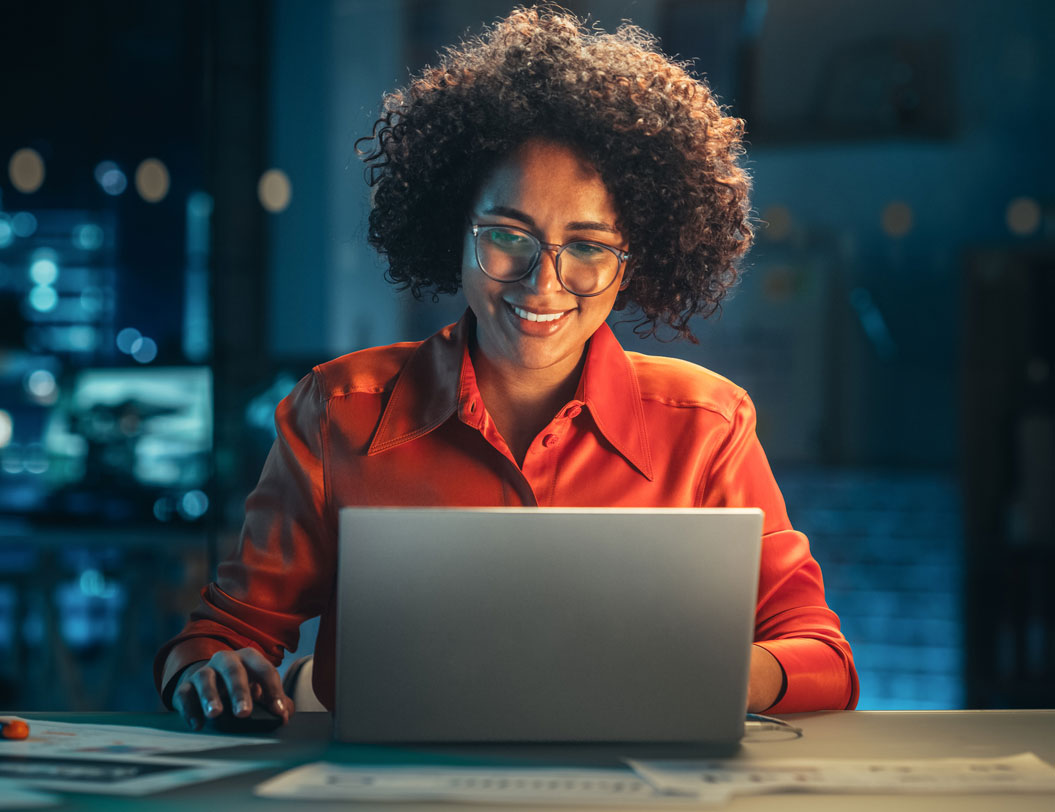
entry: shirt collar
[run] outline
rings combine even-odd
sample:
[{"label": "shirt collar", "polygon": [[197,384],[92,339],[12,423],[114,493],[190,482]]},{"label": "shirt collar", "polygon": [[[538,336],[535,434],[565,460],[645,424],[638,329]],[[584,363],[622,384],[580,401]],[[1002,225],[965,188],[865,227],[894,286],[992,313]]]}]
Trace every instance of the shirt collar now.
[{"label": "shirt collar", "polygon": [[[461,319],[423,342],[414,350],[398,377],[367,453],[377,454],[429,433],[458,412],[466,423],[475,425],[481,416],[476,406],[480,398],[468,349],[468,338],[475,325],[475,316],[467,309]],[[608,325],[604,322],[591,338],[576,396],[589,410],[598,429],[612,446],[647,479],[652,480],[654,476],[638,380],[632,365]]]}]

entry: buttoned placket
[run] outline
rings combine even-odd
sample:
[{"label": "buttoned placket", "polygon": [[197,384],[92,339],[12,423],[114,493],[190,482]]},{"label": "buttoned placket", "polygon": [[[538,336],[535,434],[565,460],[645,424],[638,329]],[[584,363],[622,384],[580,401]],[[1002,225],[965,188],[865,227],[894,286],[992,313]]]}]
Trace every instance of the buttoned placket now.
[{"label": "buttoned placket", "polygon": [[560,410],[551,422],[538,434],[529,447],[522,466],[518,466],[507,444],[490,418],[478,393],[471,393],[459,404],[459,419],[466,425],[477,430],[493,449],[502,456],[512,469],[514,479],[530,493],[532,502],[537,506],[552,506],[561,453],[560,448],[566,437],[573,419],[581,413],[584,404],[580,401],[572,401]]},{"label": "buttoned placket", "polygon": [[564,406],[551,421],[536,437],[528,449],[521,470],[536,496],[539,506],[553,506],[560,463],[564,456],[568,438],[574,418],[582,412],[582,401],[572,401]]}]

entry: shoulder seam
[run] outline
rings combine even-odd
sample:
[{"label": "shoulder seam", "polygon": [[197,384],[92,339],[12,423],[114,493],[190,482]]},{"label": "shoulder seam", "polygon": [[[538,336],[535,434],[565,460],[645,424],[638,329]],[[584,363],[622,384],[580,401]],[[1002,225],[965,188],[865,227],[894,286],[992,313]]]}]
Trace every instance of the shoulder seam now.
[{"label": "shoulder seam", "polygon": [[[709,482],[713,468],[715,460],[721,451],[728,442],[733,430],[732,414],[728,420],[729,426],[727,433],[722,442],[716,445],[704,470],[705,472],[698,485],[694,503],[697,507],[703,503],[703,498],[706,486]],[[734,415],[740,408],[744,401],[749,396],[745,389],[737,400],[732,413]]]},{"label": "shoulder seam", "polygon": [[[721,408],[711,403],[695,400],[678,400],[650,394],[642,394],[641,400],[654,402],[675,408],[693,408],[707,410],[719,416],[727,422],[732,422],[732,413],[728,414]],[[742,399],[742,395],[737,401],[732,410],[734,412]]]}]

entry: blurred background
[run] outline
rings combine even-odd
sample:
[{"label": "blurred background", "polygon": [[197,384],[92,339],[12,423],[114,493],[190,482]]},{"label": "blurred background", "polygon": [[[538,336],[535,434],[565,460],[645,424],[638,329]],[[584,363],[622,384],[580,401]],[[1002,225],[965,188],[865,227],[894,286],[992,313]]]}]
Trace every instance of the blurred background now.
[{"label": "blurred background", "polygon": [[[20,710],[157,708],[149,665],[159,644],[179,630],[217,561],[236,541],[244,505],[273,437],[273,407],[314,364],[362,347],[427,336],[462,312],[459,298],[421,304],[391,289],[364,238],[369,194],[352,143],[369,130],[382,95],[432,59],[437,49],[509,10],[511,0],[185,0],[3,2],[0,53],[0,705]],[[1044,0],[568,0],[566,6],[611,30],[627,18],[659,36],[663,49],[695,63],[733,113],[746,118],[756,214],[764,222],[741,284],[718,317],[696,324],[699,345],[638,340],[627,324],[615,325],[627,349],[686,357],[742,383],[757,402],[760,433],[796,526],[808,534],[861,672],[861,709],[1050,707],[1055,671],[1055,333],[1055,93],[1055,4]],[[302,649],[310,650],[315,630],[307,624]]]}]

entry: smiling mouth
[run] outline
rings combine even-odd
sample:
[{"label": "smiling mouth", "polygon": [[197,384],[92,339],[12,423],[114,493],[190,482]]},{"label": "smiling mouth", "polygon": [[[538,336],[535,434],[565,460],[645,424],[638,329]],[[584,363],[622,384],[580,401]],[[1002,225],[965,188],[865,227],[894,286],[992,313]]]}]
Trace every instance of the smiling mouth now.
[{"label": "smiling mouth", "polygon": [[566,311],[555,313],[550,313],[542,314],[529,311],[507,302],[511,310],[521,319],[531,322],[552,322],[562,318],[570,311]]}]

